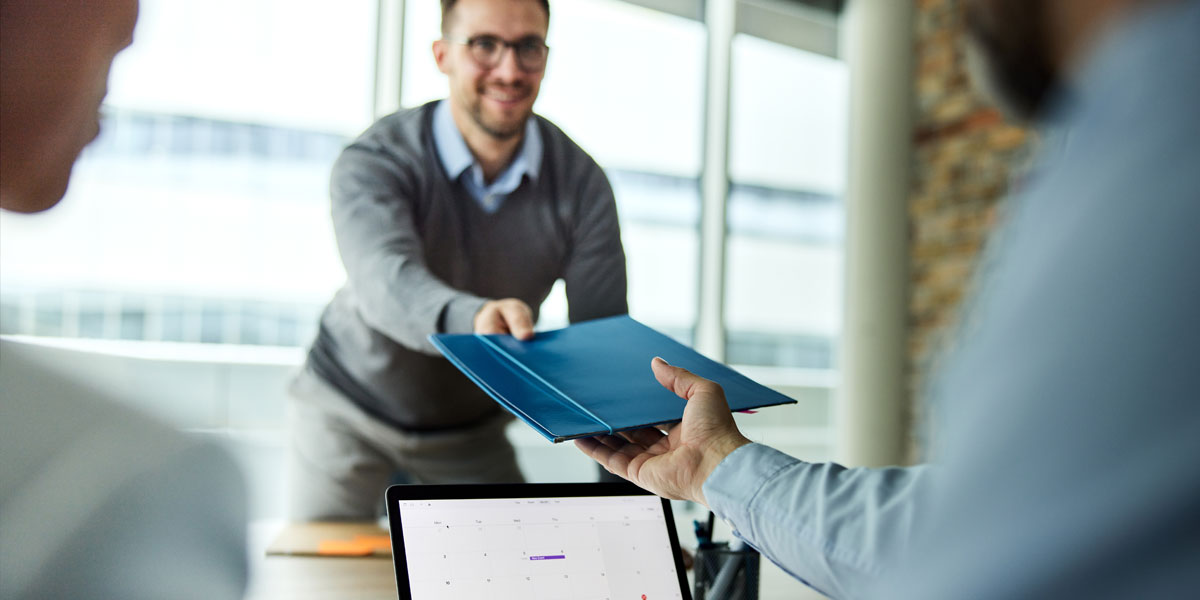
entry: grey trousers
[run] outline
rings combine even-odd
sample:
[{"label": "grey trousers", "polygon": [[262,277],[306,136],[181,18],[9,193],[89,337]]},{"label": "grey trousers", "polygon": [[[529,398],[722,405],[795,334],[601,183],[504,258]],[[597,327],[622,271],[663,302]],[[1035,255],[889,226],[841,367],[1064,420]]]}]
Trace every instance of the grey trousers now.
[{"label": "grey trousers", "polygon": [[305,367],[295,375],[290,384],[289,427],[288,505],[289,517],[294,520],[370,520],[379,516],[384,490],[398,470],[406,473],[414,483],[499,483],[524,481],[512,446],[505,435],[505,427],[513,418],[506,413],[481,425],[467,429],[417,433],[401,431],[372,417],[309,369]]}]

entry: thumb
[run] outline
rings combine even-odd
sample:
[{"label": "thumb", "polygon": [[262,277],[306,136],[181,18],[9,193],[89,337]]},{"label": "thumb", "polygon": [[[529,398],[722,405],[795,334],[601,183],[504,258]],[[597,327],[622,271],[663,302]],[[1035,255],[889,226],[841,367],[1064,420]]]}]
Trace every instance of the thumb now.
[{"label": "thumb", "polygon": [[696,375],[686,369],[669,365],[662,357],[654,357],[651,366],[656,379],[661,385],[674,393],[679,397],[690,401],[702,397],[706,399],[713,397],[719,399],[725,410],[729,410],[724,398],[723,390],[719,385],[709,380]]}]

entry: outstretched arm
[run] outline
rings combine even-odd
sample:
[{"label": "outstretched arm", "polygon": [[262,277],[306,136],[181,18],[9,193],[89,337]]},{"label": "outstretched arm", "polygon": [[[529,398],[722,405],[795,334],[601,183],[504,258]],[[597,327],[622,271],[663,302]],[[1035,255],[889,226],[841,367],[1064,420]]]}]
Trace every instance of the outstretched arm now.
[{"label": "outstretched arm", "polygon": [[832,463],[818,464],[804,462],[749,440],[738,431],[720,386],[656,358],[651,365],[658,382],[687,401],[682,420],[666,434],[652,427],[618,435],[576,440],[576,445],[610,471],[664,497],[701,502],[730,523],[736,533],[793,576],[828,595],[839,598],[862,596],[891,562],[907,547],[917,507],[927,486],[929,467],[850,469]]},{"label": "outstretched arm", "polygon": [[346,149],[335,164],[331,179],[332,217],[339,250],[350,285],[356,290],[359,313],[368,324],[404,346],[428,353],[437,353],[426,339],[430,333],[504,333],[528,340],[533,334],[532,311],[525,302],[514,298],[488,299],[454,288],[436,276],[426,264],[424,244],[414,219],[416,191],[413,178],[406,168],[375,142],[359,142]]}]

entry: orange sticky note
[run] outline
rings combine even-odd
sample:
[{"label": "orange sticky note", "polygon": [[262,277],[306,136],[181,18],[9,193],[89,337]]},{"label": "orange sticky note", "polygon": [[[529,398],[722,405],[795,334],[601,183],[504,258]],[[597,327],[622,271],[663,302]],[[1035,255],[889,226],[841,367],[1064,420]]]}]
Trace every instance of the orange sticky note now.
[{"label": "orange sticky note", "polygon": [[388,536],[370,536],[358,535],[352,540],[339,540],[333,539],[320,541],[318,547],[318,554],[332,556],[367,556],[379,551],[390,551],[390,540]]},{"label": "orange sticky note", "polygon": [[363,545],[371,547],[373,551],[381,551],[390,552],[391,548],[391,544],[389,536],[385,535],[379,536],[368,536],[360,535],[355,537],[355,541],[360,543]]},{"label": "orange sticky note", "polygon": [[366,556],[372,554],[374,550],[373,546],[369,544],[365,544],[357,540],[322,540],[318,546],[318,554],[322,555],[339,556]]}]

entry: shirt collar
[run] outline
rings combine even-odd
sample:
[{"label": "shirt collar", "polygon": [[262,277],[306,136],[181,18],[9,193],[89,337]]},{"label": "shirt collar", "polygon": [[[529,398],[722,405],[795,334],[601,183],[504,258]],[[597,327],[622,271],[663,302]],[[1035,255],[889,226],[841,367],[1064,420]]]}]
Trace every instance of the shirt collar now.
[{"label": "shirt collar", "polygon": [[[442,165],[450,179],[457,180],[463,172],[477,163],[453,119],[448,100],[441,100],[434,109],[432,128],[435,145]],[[517,155],[497,180],[527,175],[534,180],[538,178],[543,155],[543,141],[535,119],[531,117],[526,122],[523,142]]]}]

